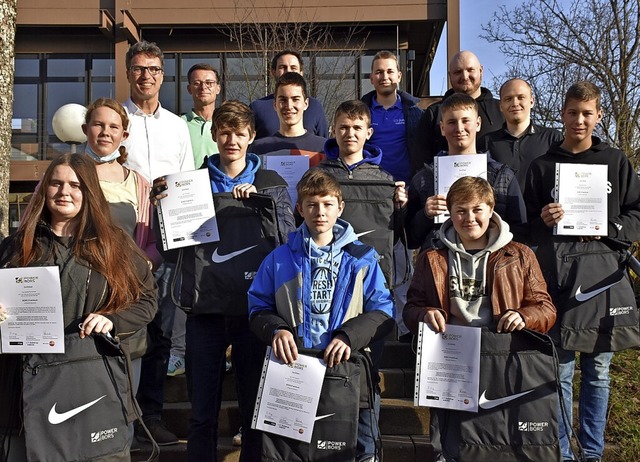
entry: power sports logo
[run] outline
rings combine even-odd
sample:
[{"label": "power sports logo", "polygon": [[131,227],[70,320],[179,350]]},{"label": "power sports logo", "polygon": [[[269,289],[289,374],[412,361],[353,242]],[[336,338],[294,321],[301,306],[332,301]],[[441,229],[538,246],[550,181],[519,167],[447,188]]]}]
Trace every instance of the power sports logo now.
[{"label": "power sports logo", "polygon": [[115,438],[117,435],[118,429],[114,427],[114,428],[99,431],[95,432],[91,432],[91,443],[97,443],[106,440]]},{"label": "power sports logo", "polygon": [[629,315],[633,313],[635,309],[635,307],[631,306],[621,306],[617,307],[610,307],[609,310],[609,316],[622,316]]},{"label": "power sports logo", "polygon": [[335,451],[344,450],[346,447],[346,442],[342,441],[319,440],[317,442],[317,449],[322,450],[331,450]]},{"label": "power sports logo", "polygon": [[518,430],[521,432],[541,432],[546,431],[549,427],[549,422],[544,421],[542,422],[520,421],[518,423]]},{"label": "power sports logo", "polygon": [[38,276],[23,276],[19,277],[15,277],[15,283],[20,284],[32,284],[37,282],[38,280]]}]

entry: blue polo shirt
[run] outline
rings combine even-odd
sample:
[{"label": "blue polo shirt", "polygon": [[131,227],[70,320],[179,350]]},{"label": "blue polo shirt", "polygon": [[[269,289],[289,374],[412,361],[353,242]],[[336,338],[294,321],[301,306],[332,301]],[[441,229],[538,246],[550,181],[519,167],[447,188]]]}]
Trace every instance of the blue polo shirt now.
[{"label": "blue polo shirt", "polygon": [[398,95],[395,104],[386,109],[378,103],[374,94],[372,101],[371,111],[373,134],[369,142],[381,148],[382,152],[382,159],[380,163],[380,167],[392,175],[395,180],[402,180],[408,183],[411,179],[411,169],[409,153],[407,147],[405,119],[400,96]]}]

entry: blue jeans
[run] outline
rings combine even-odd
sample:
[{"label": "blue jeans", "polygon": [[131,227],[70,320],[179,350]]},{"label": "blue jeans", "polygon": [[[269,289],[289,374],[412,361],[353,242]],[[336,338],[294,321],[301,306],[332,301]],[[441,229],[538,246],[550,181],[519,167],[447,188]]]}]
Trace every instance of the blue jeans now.
[{"label": "blue jeans", "polygon": [[[579,429],[577,436],[584,452],[584,458],[601,458],[604,447],[604,436],[610,387],[609,368],[613,353],[607,352],[605,353],[580,353],[580,371],[581,369],[579,408]],[[568,422],[573,422],[572,417],[572,386],[575,364],[575,352],[558,349],[560,364],[560,378],[564,404],[568,415]],[[565,426],[560,409],[559,434],[563,459],[574,459],[570,447],[570,440],[571,430]]]},{"label": "blue jeans", "polygon": [[154,273],[158,288],[158,310],[152,322],[148,324],[147,329],[149,337],[149,345],[147,351],[142,359],[139,388],[136,396],[142,411],[144,420],[160,418],[162,413],[164,398],[164,389],[167,369],[171,346],[171,339],[176,307],[171,298],[170,287],[172,275],[175,270],[175,265],[164,262]]},{"label": "blue jeans", "polygon": [[357,443],[357,461],[363,461],[375,456],[379,456],[379,451],[376,451],[376,442],[379,436],[379,428],[378,424],[380,412],[380,394],[376,392],[374,396],[374,408],[361,408],[359,411],[358,428]]},{"label": "blue jeans", "polygon": [[248,318],[243,316],[227,316],[210,314],[188,315],[186,326],[186,370],[188,390],[192,408],[189,429],[187,449],[189,462],[217,462],[217,446],[218,418],[222,397],[222,385],[225,373],[225,353],[228,345],[232,344],[232,362],[236,377],[237,392],[242,421],[243,434],[240,460],[248,462],[260,461],[261,457],[261,433],[250,428],[265,353],[266,349],[249,329]]}]

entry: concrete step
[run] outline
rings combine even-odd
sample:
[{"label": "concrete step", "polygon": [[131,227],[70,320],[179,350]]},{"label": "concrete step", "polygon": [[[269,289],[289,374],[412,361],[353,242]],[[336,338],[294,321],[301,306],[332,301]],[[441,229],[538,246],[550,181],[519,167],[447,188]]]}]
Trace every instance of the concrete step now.
[{"label": "concrete step", "polygon": [[[418,408],[413,406],[413,400],[408,398],[396,399],[382,398],[381,403],[381,409],[379,426],[382,435],[395,435],[418,434],[427,435],[429,428],[429,409],[422,407]],[[162,417],[168,429],[180,438],[186,438],[188,432],[190,412],[191,408],[190,403],[165,403]],[[236,401],[222,401],[218,424],[220,437],[231,437],[236,434],[241,424],[240,412]]]},{"label": "concrete step", "polygon": [[[415,373],[413,367],[409,368],[389,368],[380,368],[380,378],[381,396],[384,398],[409,398],[413,397],[414,383]],[[165,403],[172,403],[189,402],[188,396],[186,378],[185,374],[174,377],[167,377],[165,384]],[[223,401],[232,401],[237,399],[235,376],[232,372],[226,374],[223,386],[222,397]]]},{"label": "concrete step", "polygon": [[411,343],[404,343],[396,341],[387,341],[384,346],[381,362],[381,368],[392,368],[415,369],[416,356]]},{"label": "concrete step", "polygon": [[[432,462],[435,457],[433,449],[424,435],[396,435],[390,436],[382,435],[383,461],[388,462]],[[183,440],[180,444],[160,448],[159,462],[187,462],[186,444]],[[231,445],[231,438],[221,437],[218,442],[218,462],[239,462],[240,449]],[[139,462],[147,460],[151,450],[150,445],[143,445],[141,451],[132,453],[132,462]]]}]

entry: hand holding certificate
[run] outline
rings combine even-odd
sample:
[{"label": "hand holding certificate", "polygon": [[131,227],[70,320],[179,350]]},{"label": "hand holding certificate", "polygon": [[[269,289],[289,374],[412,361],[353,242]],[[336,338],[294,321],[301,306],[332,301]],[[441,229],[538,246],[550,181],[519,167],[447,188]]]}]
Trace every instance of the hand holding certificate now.
[{"label": "hand holding certificate", "polygon": [[480,349],[480,337],[481,329],[472,327],[448,325],[445,333],[437,333],[424,323],[420,323],[419,327],[414,402],[415,406],[425,406],[474,412],[478,411]]},{"label": "hand holding certificate", "polygon": [[164,192],[168,195],[158,202],[158,212],[163,248],[167,250],[210,242],[218,241],[219,237],[208,170],[202,169],[193,171],[182,172],[165,176],[167,188]]},{"label": "hand holding certificate", "polygon": [[63,308],[58,267],[0,268],[0,286],[4,288],[0,296],[0,303],[6,311],[7,318],[5,322],[0,325],[0,336],[2,340],[0,351],[4,353],[64,353],[64,335]]},{"label": "hand holding certificate", "polygon": [[[446,196],[452,184],[460,178],[467,176],[479,177],[487,180],[487,154],[466,154],[464,155],[458,155],[436,156],[434,159],[434,178],[435,194]],[[434,223],[444,223],[450,216],[449,211],[442,214],[434,216]]]},{"label": "hand holding certificate", "polygon": [[561,163],[556,163],[556,201],[562,205],[564,215],[554,228],[554,234],[559,235],[584,236],[606,236],[608,231],[607,190],[608,165]]},{"label": "hand holding certificate", "polygon": [[271,348],[268,346],[253,417],[252,428],[310,443],[326,368],[321,359],[303,355],[298,355],[298,360],[290,364],[285,364],[276,358]]},{"label": "hand holding certificate", "polygon": [[293,204],[295,204],[297,199],[297,193],[296,186],[304,174],[309,168],[310,159],[306,156],[278,155],[262,155],[263,168],[273,170],[277,172],[287,182],[288,186],[287,190],[289,194]]}]

